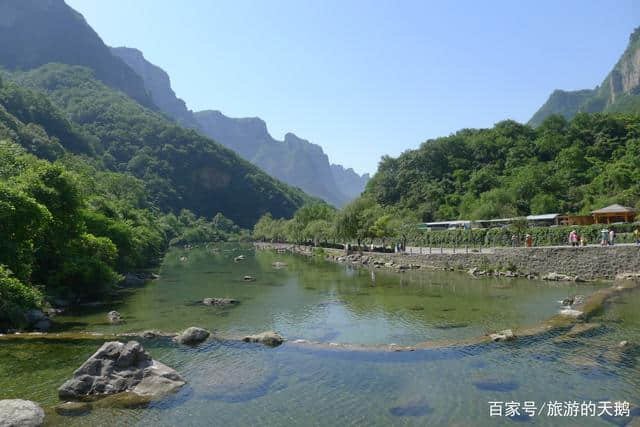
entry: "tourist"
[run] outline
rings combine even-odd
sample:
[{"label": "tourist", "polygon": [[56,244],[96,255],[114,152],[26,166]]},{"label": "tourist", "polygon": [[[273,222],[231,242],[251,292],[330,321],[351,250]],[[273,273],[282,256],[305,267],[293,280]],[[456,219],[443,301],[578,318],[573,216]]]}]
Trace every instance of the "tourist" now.
[{"label": "tourist", "polygon": [[604,246],[605,246],[609,244],[609,231],[607,228],[603,228],[601,231],[601,245]]},{"label": "tourist", "polygon": [[515,234],[513,234],[511,238],[512,242],[512,247],[514,247],[514,249],[517,245],[517,235]]},{"label": "tourist", "polygon": [[526,247],[532,247],[532,235],[527,233],[526,236]]},{"label": "tourist", "polygon": [[578,235],[576,231],[574,230],[572,230],[569,235],[569,240],[572,247],[577,247],[578,245]]},{"label": "tourist", "polygon": [[587,240],[585,236],[583,234],[580,238],[580,243],[582,247],[586,247],[587,245]]},{"label": "tourist", "polygon": [[636,245],[640,246],[640,228],[636,228],[634,232],[635,239],[636,243]]},{"label": "tourist", "polygon": [[615,242],[615,232],[612,228],[609,232],[609,245],[613,246]]}]

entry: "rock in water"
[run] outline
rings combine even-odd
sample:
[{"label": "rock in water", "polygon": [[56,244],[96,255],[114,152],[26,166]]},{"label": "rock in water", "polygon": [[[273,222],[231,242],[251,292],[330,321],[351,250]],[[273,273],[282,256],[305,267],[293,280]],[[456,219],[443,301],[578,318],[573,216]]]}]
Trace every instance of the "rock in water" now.
[{"label": "rock in water", "polygon": [[205,298],[202,302],[206,305],[214,305],[219,306],[234,305],[239,303],[239,301],[235,299],[227,298]]},{"label": "rock in water", "polygon": [[51,321],[47,315],[41,310],[37,309],[33,309],[26,312],[24,316],[27,322],[31,328],[40,331],[47,331],[51,325]]},{"label": "rock in water", "polygon": [[107,319],[110,323],[115,324],[122,323],[123,321],[122,317],[120,313],[116,311],[110,311],[107,315]]},{"label": "rock in water", "polygon": [[496,342],[499,341],[509,341],[515,339],[515,336],[510,328],[497,333],[491,334],[490,335],[491,340]]},{"label": "rock in water", "polygon": [[210,332],[204,329],[196,327],[190,327],[174,338],[174,342],[175,341],[182,344],[190,345],[194,345],[199,343],[205,340],[210,336]]},{"label": "rock in water", "polygon": [[247,275],[246,274],[243,278],[244,281],[254,281],[256,280],[253,276]]},{"label": "rock in water", "polygon": [[126,273],[122,281],[119,282],[119,285],[125,287],[137,287],[141,286],[145,284],[145,279],[139,275],[134,273],[129,272],[131,273]]},{"label": "rock in water", "polygon": [[44,410],[36,403],[28,400],[14,399],[9,399],[5,400],[0,400],[0,427],[30,427],[43,425],[44,419]]},{"label": "rock in water", "polygon": [[252,335],[244,337],[242,341],[249,342],[256,342],[264,344],[272,347],[276,347],[283,343],[284,339],[280,335],[273,331],[268,331],[256,335]]},{"label": "rock in water", "polygon": [[546,274],[541,277],[542,280],[551,281],[573,281],[574,278],[570,276],[563,274],[553,272],[549,272],[551,273]]},{"label": "rock in water", "polygon": [[74,372],[73,377],[65,382],[58,390],[60,399],[81,400],[89,396],[99,396],[131,391],[139,395],[153,397],[173,391],[184,385],[185,381],[176,371],[157,361],[153,360],[138,342],[130,341],[126,344],[114,341],[105,343],[79,368]]}]

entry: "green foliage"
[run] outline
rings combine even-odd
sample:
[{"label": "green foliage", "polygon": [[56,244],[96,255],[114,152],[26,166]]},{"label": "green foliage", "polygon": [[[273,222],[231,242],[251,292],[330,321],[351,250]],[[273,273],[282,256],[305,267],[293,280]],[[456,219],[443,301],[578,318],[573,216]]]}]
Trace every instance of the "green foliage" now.
[{"label": "green foliage", "polygon": [[[425,142],[420,148],[405,152],[396,159],[386,157],[381,160],[378,172],[369,183],[362,199],[376,203],[382,209],[397,209],[417,214],[420,221],[429,221],[461,219],[485,219],[524,216],[530,214],[575,212],[582,213],[614,203],[640,207],[640,116],[631,114],[588,114],[580,113],[569,122],[559,116],[552,116],[536,129],[510,121],[500,122],[490,129],[464,129],[453,135]],[[356,229],[362,230],[362,226],[349,208],[339,214],[344,216],[351,237]],[[362,203],[356,200],[351,206]]]},{"label": "green foliage", "polygon": [[[534,246],[544,246],[567,245],[569,241],[569,233],[573,230],[586,239],[588,244],[600,243],[600,232],[605,225],[542,227],[524,227],[520,225],[516,227],[504,227],[484,229],[435,231],[422,231],[410,237],[410,243],[417,246],[436,247],[504,247],[512,246],[512,237],[514,233],[520,236],[519,241],[523,246],[524,242],[523,236],[528,233],[532,235]],[[630,243],[634,241],[633,231],[638,228],[638,224],[614,224],[605,227],[615,230],[617,235],[616,239],[617,243]]]},{"label": "green foliage", "polygon": [[[252,226],[265,212],[270,212],[276,217],[291,217],[298,208],[313,200],[298,189],[292,188],[272,178],[234,153],[193,130],[181,128],[162,115],[140,105],[122,93],[111,89],[95,79],[91,70],[82,67],[57,64],[49,64],[30,71],[10,75],[21,85],[44,93],[54,106],[62,110],[78,133],[94,143],[95,155],[70,142],[69,138],[59,137],[60,144],[71,152],[89,154],[99,167],[134,176],[143,181],[154,205],[162,211],[178,213],[182,209],[190,210],[200,217],[219,212],[241,226]],[[48,123],[31,118],[29,120],[47,129]]]},{"label": "green foliage", "polygon": [[36,289],[22,283],[17,279],[11,275],[11,271],[4,266],[0,264],[0,324],[5,324],[21,326],[25,323],[24,312],[30,309],[36,309],[42,305],[43,298],[41,293]]}]

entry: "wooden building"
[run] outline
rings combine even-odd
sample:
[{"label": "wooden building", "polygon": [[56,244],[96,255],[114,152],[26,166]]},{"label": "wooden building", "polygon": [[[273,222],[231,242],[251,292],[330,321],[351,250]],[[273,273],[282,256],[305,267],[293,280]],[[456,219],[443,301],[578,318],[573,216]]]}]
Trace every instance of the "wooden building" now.
[{"label": "wooden building", "polygon": [[604,208],[593,211],[592,212],[595,224],[609,224],[619,222],[634,222],[636,214],[636,209],[631,208],[619,205],[620,204],[614,204]]}]

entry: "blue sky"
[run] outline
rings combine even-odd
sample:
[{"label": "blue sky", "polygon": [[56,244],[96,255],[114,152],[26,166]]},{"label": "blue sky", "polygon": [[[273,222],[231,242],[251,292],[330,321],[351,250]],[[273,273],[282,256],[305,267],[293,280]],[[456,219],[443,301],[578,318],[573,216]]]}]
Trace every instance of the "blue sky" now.
[{"label": "blue sky", "polygon": [[525,123],[555,88],[570,89],[592,88],[601,82],[623,51],[632,30],[640,24],[640,2],[631,0],[599,1],[503,1],[281,0],[230,1],[190,0],[67,0],[68,4],[80,12],[108,45],[135,47],[143,51],[147,59],[169,72],[174,90],[192,110],[217,109],[232,117],[258,116],[264,119],[272,135],[280,140],[287,131],[321,145],[332,162],[355,168],[357,172],[374,172],[382,154],[397,155],[429,138],[447,135],[461,128],[492,126],[495,122],[509,118]]}]

